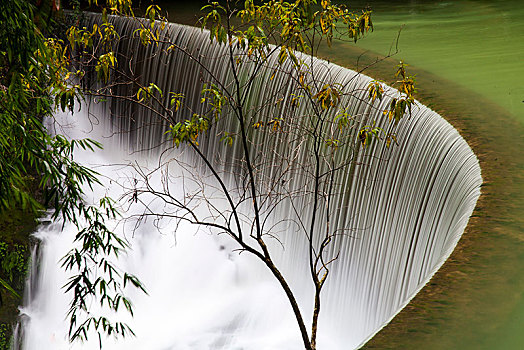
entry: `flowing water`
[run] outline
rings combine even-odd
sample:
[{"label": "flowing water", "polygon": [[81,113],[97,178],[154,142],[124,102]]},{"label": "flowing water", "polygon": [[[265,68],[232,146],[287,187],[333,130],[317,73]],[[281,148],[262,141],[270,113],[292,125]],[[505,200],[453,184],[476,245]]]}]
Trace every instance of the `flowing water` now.
[{"label": "flowing water", "polygon": [[[524,217],[524,82],[524,2],[520,0],[357,0],[348,2],[352,10],[369,5],[374,12],[375,31],[356,45],[336,43],[331,49],[323,51],[323,56],[341,65],[359,69],[392,52],[400,29],[399,51],[392,59],[372,66],[366,72],[370,75],[391,82],[396,62],[401,59],[406,60],[419,83],[419,99],[439,112],[458,129],[472,147],[480,160],[485,182],[481,199],[468,228],[453,255],[427,286],[392,322],[367,345],[372,349],[522,349],[524,344]],[[179,6],[169,7],[171,20],[195,24],[198,5],[183,9]]]},{"label": "flowing water", "polygon": [[[450,260],[413,302],[393,322],[368,344],[369,349],[522,349],[524,345],[523,333],[524,325],[524,211],[521,206],[524,200],[524,3],[520,1],[496,1],[367,1],[374,10],[375,32],[356,45],[363,50],[352,53],[350,45],[340,44],[332,52],[332,59],[339,63],[354,66],[358,56],[369,50],[361,59],[360,66],[382,55],[388,54],[402,25],[398,54],[394,55],[394,60],[404,59],[417,74],[420,88],[420,98],[438,111],[459,129],[479,157],[485,182],[480,204],[468,229]],[[372,69],[369,74],[379,76],[387,81],[391,80],[392,64],[385,63]],[[354,8],[361,6],[364,2],[350,2]]]},{"label": "flowing water", "polygon": [[[334,183],[344,184],[337,200],[341,205],[334,218],[342,230],[352,229],[351,236],[337,239],[335,253],[339,248],[342,255],[335,266],[324,297],[319,346],[328,349],[355,348],[370,337],[398,312],[428,280],[450,254],[461,235],[478,197],[481,178],[476,158],[459,134],[437,114],[418,104],[412,117],[404,118],[395,129],[400,140],[397,148],[377,144],[366,151],[356,148],[358,163],[351,172],[341,173]],[[136,296],[136,315],[131,324],[139,336],[126,342],[113,344],[112,348],[192,349],[297,349],[301,347],[294,321],[281,292],[264,270],[248,257],[233,255],[227,240],[181,226],[173,237],[173,227],[163,221],[148,222],[134,230],[133,222],[125,221],[117,227],[132,241],[133,251],[120,263],[142,278],[150,290],[150,297]],[[129,125],[129,119],[110,120],[103,108],[96,107],[91,111],[101,125],[92,127],[85,117],[87,106],[74,120],[66,116],[61,125],[78,124],[68,132],[76,138],[86,129],[93,129],[92,136],[103,139],[114,130],[126,131],[119,140],[106,140],[107,151],[95,156],[83,155],[86,164],[99,168],[106,178],[106,186],[96,190],[96,196],[109,191],[112,196],[119,196],[119,189],[133,189],[134,171],[120,164],[133,163],[145,168],[154,167],[157,161],[154,152],[130,155],[128,150],[151,149],[163,138],[164,127],[143,110],[133,110],[121,102],[109,101],[107,106],[119,117],[132,112],[134,125]],[[67,227],[60,236],[58,226],[52,225],[41,229],[38,234],[43,242],[39,267],[28,288],[27,303],[23,310],[28,316],[22,331],[26,349],[52,349],[66,347],[64,314],[67,306],[59,287],[66,279],[55,263],[67,250],[72,229]],[[183,102],[197,111],[200,87],[205,77],[184,54],[174,54],[165,59],[142,60],[151,52],[143,52],[135,42],[125,42],[117,48],[145,83],[153,80],[165,91],[194,90]],[[351,113],[364,118],[363,123],[375,121],[386,129],[394,127],[383,116],[380,110],[362,102],[369,78],[317,60],[313,66],[316,74],[325,81],[335,80],[348,88],[343,104],[351,105]],[[311,289],[307,281],[303,236],[291,235],[278,236],[287,250],[273,247],[283,271],[290,280],[306,315],[310,314]],[[223,48],[207,44],[207,34],[195,29],[173,25],[166,31],[178,44],[202,55],[203,62],[226,83],[232,78],[222,62]],[[248,98],[254,103],[276,97],[286,98],[286,74],[267,80],[272,71],[268,69],[257,77],[255,93]],[[307,154],[293,138],[281,133],[270,141],[254,134],[251,142],[262,149],[268,142],[276,142],[281,153],[297,149],[301,158]],[[228,159],[238,158],[236,149],[202,142],[202,149],[209,155],[226,154]],[[304,174],[287,174],[282,183],[294,191],[309,187]],[[277,223],[291,215],[290,202],[283,201],[279,216],[267,218]],[[228,181],[235,185],[237,166],[226,161],[223,171],[233,173]],[[190,154],[171,154],[179,161],[198,167]],[[146,198],[150,209],[157,212],[168,210],[165,205]],[[125,21],[116,21],[120,33],[131,33],[134,28]],[[161,186],[164,174],[155,173],[149,180],[152,186]],[[177,166],[169,170],[175,173],[186,178],[185,170]],[[272,164],[259,172],[269,178]],[[348,138],[357,146],[359,142],[354,131]],[[143,211],[137,208],[126,210],[126,216]],[[280,106],[268,107],[267,113],[276,113]],[[176,185],[171,191],[191,191]],[[226,129],[235,131],[236,123],[229,123]],[[95,338],[95,343],[85,344],[87,348],[99,346]],[[302,106],[296,110],[299,115],[306,112]],[[251,67],[247,64],[244,69],[247,75]]]}]

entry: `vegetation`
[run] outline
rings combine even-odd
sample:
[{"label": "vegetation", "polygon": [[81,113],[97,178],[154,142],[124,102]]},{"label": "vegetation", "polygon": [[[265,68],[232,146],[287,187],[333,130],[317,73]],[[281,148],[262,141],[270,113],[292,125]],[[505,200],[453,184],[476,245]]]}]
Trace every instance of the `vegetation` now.
[{"label": "vegetation", "polygon": [[35,223],[27,213],[21,210],[13,209],[0,214],[0,350],[9,350],[12,327],[18,313],[17,308],[20,303],[23,292],[30,254],[28,235],[34,231]]},{"label": "vegetation", "polygon": [[[112,309],[117,309],[121,301],[130,312],[130,305],[121,292],[128,282],[141,289],[140,282],[133,276],[118,272],[109,260],[109,256],[117,256],[126,246],[125,242],[107,229],[104,222],[107,218],[114,218],[117,214],[110,200],[102,197],[99,206],[88,205],[83,198],[83,189],[98,182],[95,172],[74,161],[74,148],[93,150],[102,146],[91,140],[68,140],[64,136],[48,134],[43,123],[44,118],[52,118],[55,111],[59,108],[63,110],[72,109],[81,96],[77,86],[70,84],[69,59],[62,40],[51,35],[54,24],[50,12],[36,9],[30,2],[23,0],[11,0],[0,2],[0,214],[19,207],[36,215],[44,208],[53,208],[52,219],[60,219],[77,225],[80,230],[76,238],[82,247],[73,249],[64,259],[64,267],[74,273],[66,289],[73,294],[70,312],[72,338],[83,337],[82,329],[92,326],[108,333],[123,333],[128,330],[126,325],[118,322],[113,324],[103,318],[90,314],[87,307],[90,295],[96,296],[100,302]],[[17,246],[3,245],[1,260],[2,271],[0,289],[15,295],[15,274],[25,269],[23,255]],[[37,200],[35,191],[31,184],[36,181],[42,194],[42,203]],[[105,273],[89,280],[98,267],[103,268]],[[77,315],[84,312],[86,316],[84,321]],[[83,279],[89,283],[83,284],[77,282]]]},{"label": "vegetation", "polygon": [[[347,105],[342,105],[343,98],[353,93],[333,81],[320,81],[311,64],[319,44],[340,40],[356,41],[373,29],[370,11],[353,12],[328,0],[309,0],[256,2],[248,0],[239,9],[234,1],[212,2],[203,7],[202,27],[209,29],[209,41],[225,47],[232,80],[226,84],[210,72],[202,91],[202,113],[194,113],[184,102],[186,91],[163,91],[153,82],[143,86],[121,66],[113,45],[120,37],[107,14],[134,16],[129,0],[107,0],[102,9],[102,23],[86,29],[78,19],[66,32],[64,40],[50,35],[51,22],[38,20],[33,7],[25,0],[14,0],[0,4],[0,114],[0,210],[17,206],[36,212],[49,205],[53,208],[53,219],[62,218],[78,226],[77,243],[63,260],[63,267],[74,274],[64,289],[73,295],[69,312],[71,340],[85,340],[90,332],[124,336],[133,331],[125,324],[92,314],[89,308],[91,299],[115,311],[122,305],[132,314],[131,302],[123,295],[126,284],[145,290],[136,277],[116,269],[110,260],[127,247],[127,243],[108,229],[104,221],[119,217],[112,201],[103,197],[97,206],[84,203],[83,189],[97,184],[97,173],[74,161],[74,148],[94,150],[102,146],[93,140],[69,140],[60,135],[48,135],[42,121],[58,110],[74,109],[83,94],[93,97],[121,98],[149,109],[168,126],[167,137],[175,148],[184,147],[200,159],[218,192],[210,196],[199,172],[190,174],[203,191],[176,196],[163,186],[160,190],[148,181],[148,174],[138,167],[136,186],[128,190],[130,202],[141,202],[142,196],[152,194],[173,210],[162,213],[144,214],[187,222],[229,235],[240,251],[252,254],[266,266],[281,286],[295,315],[305,349],[316,349],[321,293],[339,253],[332,246],[339,236],[348,235],[334,227],[331,219],[340,208],[332,200],[341,189],[336,184],[337,175],[352,169],[359,147],[365,148],[378,139],[390,145],[396,136],[374,126],[358,126],[359,116],[349,114]],[[309,327],[288,281],[275,262],[273,245],[280,240],[271,219],[288,203],[296,213],[308,212],[307,216],[298,215],[288,231],[303,236],[307,243],[309,272],[314,289],[313,312]],[[158,6],[150,5],[145,12],[146,19],[134,33],[137,40],[156,49],[156,54],[169,55],[173,50],[185,54],[206,69],[195,54],[171,42],[163,33],[165,21]],[[400,95],[395,97],[383,113],[397,122],[411,107],[415,90],[413,77],[406,74],[405,65],[401,63],[397,73]],[[286,75],[290,82],[289,90],[276,91],[272,98],[253,107],[248,98],[267,67],[272,69],[271,81],[275,75]],[[236,147],[236,172],[225,172],[222,164],[205,154],[199,143],[204,134],[209,141]],[[262,147],[256,138],[263,134],[275,147],[292,139],[305,147],[303,159]],[[385,93],[380,82],[368,85],[369,105],[375,109]],[[294,188],[283,181],[299,171],[307,178],[305,190]],[[37,201],[26,184],[34,178],[38,179],[45,205]],[[132,94],[116,96],[112,93],[117,83],[131,86]],[[259,111],[278,104],[279,115],[264,114]],[[259,153],[263,150],[275,154],[270,165]],[[254,67],[246,78],[239,73],[246,64]],[[227,209],[217,210],[215,199],[227,203]],[[360,143],[354,144],[351,134],[357,127]],[[166,161],[152,172],[162,172],[170,163]],[[277,170],[271,179],[265,177],[270,168]],[[12,290],[8,279],[2,281],[2,287]],[[94,73],[99,83],[95,85],[88,83]],[[229,185],[231,177],[240,180],[233,186]],[[207,207],[205,214],[195,208],[202,206]]]},{"label": "vegetation", "polygon": [[8,325],[4,323],[0,324],[0,350],[8,350],[10,346],[10,333],[11,333],[10,329]]},{"label": "vegetation", "polygon": [[[186,91],[162,91],[155,81],[141,86],[133,74],[117,64],[121,60],[132,60],[111,53],[98,29],[70,29],[68,38],[78,46],[75,58],[82,67],[93,67],[99,80],[110,82],[105,86],[97,86],[88,93],[103,98],[123,99],[141,105],[168,127],[167,137],[171,140],[174,148],[187,148],[204,164],[205,170],[183,174],[197,186],[198,190],[183,189],[183,194],[178,196],[169,191],[169,183],[176,180],[167,176],[160,189],[148,179],[155,173],[166,173],[172,159],[165,161],[155,170],[136,168],[138,177],[128,193],[130,202],[141,202],[143,197],[152,194],[168,208],[162,213],[147,212],[141,216],[169,217],[177,222],[187,222],[229,235],[240,251],[254,255],[269,269],[281,286],[291,305],[306,349],[315,349],[321,303],[320,295],[339,252],[331,247],[333,241],[346,234],[333,226],[331,219],[340,209],[332,200],[341,189],[337,185],[337,175],[352,169],[359,147],[368,147],[374,140],[383,139],[389,146],[396,137],[373,125],[359,127],[360,146],[353,143],[351,133],[363,116],[349,115],[348,106],[341,103],[344,97],[358,92],[348,91],[334,81],[321,81],[312,65],[319,44],[337,39],[356,41],[372,29],[371,12],[356,13],[327,1],[270,1],[259,3],[247,0],[240,9],[233,1],[211,2],[203,8],[202,27],[209,29],[209,39],[213,44],[225,47],[227,67],[232,74],[231,81],[223,81],[202,63],[197,54],[171,41],[164,33],[164,23],[157,6],[150,5],[145,12],[146,22],[140,22],[133,35],[144,45],[151,45],[153,55],[168,55],[175,50],[189,57],[207,74],[201,92],[202,113],[185,104]],[[280,241],[276,227],[285,221],[273,222],[274,216],[286,205],[291,205],[298,218],[285,230],[303,236],[307,242],[311,280],[314,287],[314,310],[309,327],[288,281],[275,262],[271,246]],[[396,75],[402,94],[392,99],[384,114],[396,122],[410,109],[413,102],[414,80],[405,73],[405,65],[401,62]],[[275,91],[271,97],[254,105],[248,98],[262,79],[272,80],[277,75],[285,75],[290,84]],[[234,146],[236,150],[226,162],[236,163],[234,170],[228,170],[222,163],[206,153],[199,142],[205,137],[210,142]],[[368,88],[371,107],[383,97],[384,91],[380,82],[372,82]],[[285,181],[299,171],[305,178],[306,189],[295,189]],[[304,157],[293,156],[292,152],[280,152],[278,146],[290,141],[302,146],[294,151],[306,153]],[[105,19],[100,28],[116,37],[112,24]],[[272,159],[269,165],[263,154],[271,154]],[[274,72],[270,77],[263,75],[268,68]],[[205,191],[211,181],[212,194]],[[246,72],[243,68],[249,65],[254,68]],[[256,138],[265,140],[266,148]],[[218,203],[227,203],[226,210]],[[122,82],[121,77],[126,77],[130,80]]]},{"label": "vegetation", "polygon": [[25,247],[19,244],[15,244],[11,250],[6,242],[0,241],[0,259],[1,263],[0,268],[0,273],[5,277],[1,281],[4,287],[11,291],[12,293],[17,294],[11,286],[12,284],[19,289],[21,284],[24,283],[16,276],[25,276],[27,267],[27,258],[25,252],[26,251]]}]

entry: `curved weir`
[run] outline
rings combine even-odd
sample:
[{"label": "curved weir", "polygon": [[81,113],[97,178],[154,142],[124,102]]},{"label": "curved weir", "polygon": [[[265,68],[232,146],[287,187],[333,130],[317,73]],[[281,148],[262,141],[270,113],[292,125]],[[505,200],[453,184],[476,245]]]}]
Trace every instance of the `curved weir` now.
[{"label": "curved weir", "polygon": [[[388,96],[371,106],[367,100],[368,76],[313,58],[309,62],[316,78],[324,82],[341,84],[345,92],[341,103],[356,120],[347,137],[349,146],[337,152],[337,158],[354,160],[348,171],[338,172],[334,182],[340,187],[334,200],[338,209],[331,220],[342,233],[330,247],[332,254],[341,253],[333,266],[322,299],[323,306],[319,323],[319,349],[339,349],[358,348],[394,317],[427,282],[446,260],[459,240],[478,199],[482,181],[477,158],[457,131],[439,115],[417,102],[412,114],[394,125],[381,113],[396,91],[386,86]],[[187,251],[182,256],[166,248],[166,243],[156,243],[153,225],[145,225],[132,239],[133,251],[123,262],[151,287],[151,301],[139,297],[136,301],[137,315],[130,325],[138,333],[136,343],[122,343],[128,348],[173,349],[257,349],[272,348],[299,349],[301,344],[292,318],[284,324],[277,318],[289,311],[270,310],[275,299],[277,307],[288,308],[278,288],[265,286],[272,278],[251,260],[222,253],[223,246],[233,249],[226,238],[211,238],[212,243],[201,243],[202,238],[190,237],[202,244],[180,244]],[[101,139],[106,145],[105,158],[85,159],[88,164],[119,163],[130,161],[155,163],[164,149],[166,125],[145,109],[113,99],[89,109],[102,123],[94,132],[95,136],[119,133],[111,140]],[[67,248],[67,243],[54,237],[61,227],[40,229],[43,246],[40,259],[36,286],[29,286],[24,311],[29,317],[22,332],[26,349],[42,349],[42,339],[63,342],[67,329],[63,311],[67,306],[57,306],[49,300],[64,303],[61,290],[52,285],[63,279],[55,262]],[[209,75],[180,49],[163,56],[142,47],[137,40],[122,40],[117,47],[119,62],[125,62],[144,86],[153,81],[162,91],[185,92],[184,105],[195,111],[202,109],[200,92]],[[278,265],[290,281],[308,320],[311,316],[312,287],[308,270],[307,239],[283,228],[271,251],[278,256]],[[171,43],[200,58],[200,62],[226,85],[233,80],[225,60],[227,47],[209,44],[209,34],[193,27],[169,24],[164,33]],[[273,180],[275,162],[270,149],[289,158],[308,160],[307,145],[300,144],[292,133],[281,133],[276,136],[255,132],[250,135],[253,159],[265,155],[268,165],[261,167],[260,178]],[[288,88],[290,75],[277,73],[273,78],[273,69],[268,67],[260,72],[254,82],[255,88],[248,100],[251,105],[258,105],[265,101],[290,100]],[[227,146],[209,136],[201,141],[201,149],[221,167],[222,172],[230,174],[228,186],[235,192],[238,181],[240,150],[238,145]],[[387,148],[384,142],[375,142],[365,149],[359,146],[358,129],[373,124],[396,134],[398,144]],[[305,195],[296,212],[296,203],[284,200],[268,220],[276,224],[298,215],[308,223],[309,198]],[[279,179],[291,191],[307,191],[312,186],[298,168]],[[222,280],[208,283],[220,286],[221,295],[204,283],[185,283],[215,265],[217,270],[206,273],[222,276]],[[137,24],[124,19],[114,19],[115,28],[123,37],[132,36]],[[210,316],[195,307],[211,310],[222,302],[230,317]],[[283,104],[270,103],[257,113],[279,116]],[[188,151],[175,156],[194,167],[203,168]],[[246,290],[252,299],[246,304],[261,303],[258,307],[237,302],[239,290]],[[192,324],[192,331],[176,337],[171,334],[186,321]],[[114,182],[126,177],[114,169],[102,173]],[[234,273],[222,275],[220,261],[236,265]],[[158,322],[158,315],[148,303],[156,303],[168,317]],[[223,128],[234,132],[239,127],[233,117]],[[192,305],[184,309],[167,298],[178,298]],[[260,337],[274,338],[274,342],[265,343],[252,335],[261,330]],[[247,63],[240,70],[247,78],[254,67]],[[306,103],[297,107],[296,115],[307,114]],[[198,253],[212,256],[211,260],[191,258]],[[130,95],[124,86],[114,94]],[[208,291],[183,290],[192,286]],[[60,331],[48,325],[61,323]],[[156,322],[163,324],[151,329],[147,328]],[[211,304],[197,305],[208,298]],[[164,294],[154,294],[155,289],[164,290]],[[148,150],[133,155],[128,151]],[[262,328],[256,318],[266,321]],[[98,21],[97,15],[87,20]],[[200,300],[193,306],[191,299]],[[261,180],[260,189],[267,184]],[[202,321],[213,317],[213,322]]]}]

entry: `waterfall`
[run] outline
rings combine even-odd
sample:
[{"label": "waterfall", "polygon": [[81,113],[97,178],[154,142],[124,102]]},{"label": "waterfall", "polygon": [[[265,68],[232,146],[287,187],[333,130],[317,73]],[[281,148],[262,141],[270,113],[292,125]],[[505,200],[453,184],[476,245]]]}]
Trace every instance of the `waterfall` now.
[{"label": "waterfall", "polygon": [[[334,181],[340,189],[334,200],[338,209],[331,219],[338,229],[349,233],[336,239],[330,248],[332,254],[339,253],[322,296],[322,309],[319,324],[319,349],[347,349],[360,347],[394,317],[427,282],[449,256],[460,238],[480,194],[481,176],[477,159],[459,133],[439,115],[417,101],[412,114],[394,125],[381,113],[396,91],[386,86],[387,97],[370,105],[365,91],[371,79],[364,75],[318,59],[304,57],[316,79],[345,87],[341,103],[355,119],[355,123],[343,137],[348,146],[337,153],[337,162],[354,159],[348,171],[338,172]],[[118,342],[107,340],[110,349],[301,349],[301,343],[295,321],[282,291],[266,270],[252,257],[232,252],[236,247],[229,239],[183,225],[174,231],[170,220],[146,221],[137,227],[130,219],[113,224],[131,241],[132,251],[118,263],[143,279],[151,296],[133,295],[137,313],[129,322],[138,337]],[[165,131],[168,123],[159,120],[147,110],[115,99],[103,103],[86,105],[75,116],[63,115],[61,125],[75,124],[67,133],[72,137],[84,137],[86,131],[105,144],[105,151],[94,155],[83,153],[84,163],[94,167],[103,175],[104,187],[96,188],[92,198],[109,193],[117,199],[137,175],[126,164],[138,164],[151,170],[162,160],[172,157],[194,169],[205,168],[189,151],[167,150]],[[228,54],[226,45],[210,44],[208,31],[170,23],[161,34],[171,42],[198,57],[205,70],[179,49],[164,55],[156,54],[168,48],[168,44],[146,49],[131,36],[138,25],[130,19],[113,18],[113,23],[123,39],[116,44],[117,57],[145,85],[154,82],[162,91],[185,92],[184,105],[195,112],[203,110],[200,91],[211,73],[227,86],[233,77],[223,60]],[[66,301],[60,288],[67,279],[56,262],[70,247],[74,227],[58,224],[42,227],[36,235],[42,240],[40,257],[33,262],[38,268],[38,276],[31,277],[23,313],[27,315],[22,332],[24,349],[55,349],[67,346]],[[290,282],[307,320],[311,317],[312,287],[308,273],[306,239],[288,227],[271,248],[279,267]],[[251,132],[252,159],[265,158],[267,165],[260,167],[260,190],[274,179],[278,159],[295,157],[308,163],[307,147],[293,132],[272,134]],[[276,73],[269,64],[257,74],[251,96],[247,96],[250,105],[258,105],[263,101],[284,101],[266,105],[250,117],[282,114],[290,98],[289,74]],[[201,142],[201,150],[217,163],[233,193],[238,190],[240,149],[238,143],[228,146],[215,140],[212,130]],[[359,146],[358,129],[373,124],[397,135],[398,144],[387,148],[385,142],[376,142],[365,149]],[[297,167],[280,180],[287,190],[307,192],[311,185]],[[284,219],[297,217],[290,201],[283,199],[277,212],[268,216],[270,222],[283,224]],[[239,127],[235,121],[227,120],[215,127],[234,132]],[[168,168],[179,180],[188,175],[187,170],[173,165]],[[114,89],[115,94],[125,96],[137,94],[129,85]],[[150,179],[152,186],[163,186],[164,173],[155,172]],[[182,189],[176,184],[169,190],[184,195],[193,190],[191,183]],[[255,67],[246,63],[240,69],[240,76],[248,78]],[[305,195],[297,214],[308,215],[309,204]],[[169,210],[165,205],[150,199],[150,210]],[[144,211],[123,205],[124,214],[131,216]],[[301,104],[293,111],[297,116],[307,114],[307,104]],[[98,348],[98,339],[92,344],[76,344],[74,348]],[[91,24],[100,20],[95,14],[86,19]],[[270,152],[267,144],[272,144],[280,158]],[[186,118],[181,110],[174,118]],[[224,205],[220,199],[212,204]]]}]

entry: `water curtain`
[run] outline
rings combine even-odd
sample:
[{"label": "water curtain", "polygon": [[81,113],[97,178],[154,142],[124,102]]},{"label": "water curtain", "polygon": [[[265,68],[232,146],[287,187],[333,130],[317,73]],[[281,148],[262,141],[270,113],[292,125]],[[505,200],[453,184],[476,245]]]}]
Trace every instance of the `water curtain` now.
[{"label": "water curtain", "polygon": [[[333,180],[337,187],[331,221],[342,234],[335,238],[327,253],[340,256],[333,265],[327,286],[323,293],[319,345],[328,344],[330,349],[357,348],[369,339],[398,313],[428,281],[450,255],[461,236],[478,199],[482,182],[478,160],[460,134],[439,115],[420,103],[396,125],[382,113],[393,96],[399,96],[395,89],[385,86],[387,97],[373,103],[367,99],[367,87],[372,79],[362,74],[319,59],[299,55],[317,80],[342,87],[343,92],[340,105],[351,117],[351,126],[339,139],[345,146],[336,151],[336,165],[351,160],[344,171],[337,172]],[[291,104],[290,100],[297,97],[291,87],[291,62],[287,62],[275,72],[277,57],[273,57],[267,65],[257,73],[250,96],[245,96],[249,106],[262,106],[257,110],[248,110],[248,123],[255,123],[263,116],[265,122],[278,115],[295,115],[297,119],[287,122],[288,132],[262,132],[252,129],[249,135],[252,159],[258,160],[258,190],[262,193],[272,186],[278,187],[278,193],[302,193],[297,200],[267,198],[268,221],[282,224],[278,236],[271,248],[284,274],[289,280],[307,317],[311,317],[312,287],[308,273],[307,240],[294,227],[297,215],[306,223],[309,218],[311,184],[306,173],[296,166],[288,170],[283,177],[275,179],[284,166],[282,159],[295,159],[301,164],[308,164],[310,155],[309,144],[299,135],[309,108],[307,103]],[[163,98],[166,105],[170,97],[167,92],[184,92],[184,108],[175,113],[172,120],[181,120],[188,117],[187,108],[197,113],[206,107],[201,102],[203,85],[210,83],[210,71],[225,87],[232,83],[232,75],[227,62],[227,45],[211,44],[208,32],[197,28],[169,23],[161,34],[170,44],[145,47],[132,34],[139,27],[136,21],[123,18],[111,18],[122,39],[115,46],[118,61],[145,86],[153,81],[164,93]],[[91,108],[91,112],[116,134],[120,147],[155,158],[172,145],[165,134],[170,124],[147,109],[118,99],[110,99]],[[222,118],[199,141],[202,152],[212,159],[225,177],[232,193],[239,193],[244,172],[239,141],[229,145],[218,140],[215,130],[226,130],[233,134],[240,128],[235,118]],[[383,141],[377,141],[365,148],[360,145],[359,130],[369,124],[395,134],[398,143],[389,146]],[[188,152],[181,152],[176,156],[205,173],[205,165]],[[123,85],[114,89],[116,95],[130,96],[136,93],[136,87]],[[241,77],[250,77],[256,65],[245,63],[239,67]],[[87,24],[100,23],[100,16],[93,14],[86,18]],[[162,55],[172,43],[179,48]],[[328,330],[332,341],[322,337],[323,330]],[[278,211],[270,211],[271,206],[278,201]]]}]

